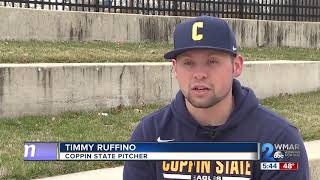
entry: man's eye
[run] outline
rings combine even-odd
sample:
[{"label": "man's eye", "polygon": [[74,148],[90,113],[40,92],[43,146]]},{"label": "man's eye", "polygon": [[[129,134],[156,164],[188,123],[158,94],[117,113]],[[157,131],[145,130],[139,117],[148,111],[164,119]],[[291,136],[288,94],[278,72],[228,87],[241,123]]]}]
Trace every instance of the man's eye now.
[{"label": "man's eye", "polygon": [[185,64],[183,65],[193,65],[193,62],[189,61],[187,61],[183,63]]}]

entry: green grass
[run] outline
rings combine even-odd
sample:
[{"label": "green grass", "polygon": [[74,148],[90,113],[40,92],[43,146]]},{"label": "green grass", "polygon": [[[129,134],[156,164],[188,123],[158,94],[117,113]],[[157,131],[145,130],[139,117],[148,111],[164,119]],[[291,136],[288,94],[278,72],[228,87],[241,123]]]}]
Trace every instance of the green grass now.
[{"label": "green grass", "polygon": [[314,49],[298,48],[294,48],[282,47],[280,48],[250,48],[240,49],[240,53],[246,58],[246,60],[252,61],[255,60],[297,60],[316,61],[320,61],[320,49]]},{"label": "green grass", "polygon": [[299,128],[301,132],[302,136],[305,141],[317,140],[320,139],[320,91],[314,91],[316,92],[298,94],[294,95],[286,95],[275,97],[270,98],[262,100],[262,104],[267,107],[281,115],[288,118],[292,124]]},{"label": "green grass", "polygon": [[[95,141],[105,142],[110,141],[127,141],[129,138],[133,129],[137,123],[143,116],[159,109],[162,105],[149,105],[142,107],[115,109],[93,112],[68,112],[57,115],[45,116],[33,116],[9,119],[5,118],[0,119],[0,179],[26,179],[52,176],[89,170],[123,165],[123,161],[71,161],[40,161],[36,162],[28,161],[23,161],[23,143],[26,141]],[[320,115],[319,111],[320,103],[320,91],[294,95],[286,95],[262,100],[261,103],[271,109],[288,118],[294,125],[300,129],[303,137],[305,141],[320,139]],[[102,116],[98,114],[102,112],[107,112],[109,116]]]},{"label": "green grass", "polygon": [[[29,161],[23,161],[23,143],[26,141],[42,141],[46,142],[53,141],[97,141],[101,142],[116,141],[127,141],[131,134],[132,130],[136,124],[142,117],[160,107],[159,105],[150,105],[143,107],[142,112],[138,112],[134,108],[114,109],[104,111],[94,112],[63,113],[55,116],[33,116],[10,119],[0,119],[0,140],[0,179],[27,179],[39,177],[45,177],[101,168],[118,166],[124,163],[121,161],[86,161],[76,162],[62,161],[58,162],[48,161],[37,162]],[[109,116],[101,116],[98,112],[107,112]]]},{"label": "green grass", "polygon": [[[0,41],[0,63],[79,63],[111,62],[164,62],[163,54],[172,49],[172,44],[148,42],[140,43],[122,43],[100,42],[47,42],[31,41],[23,42],[7,41],[9,42]],[[255,48],[251,49],[247,48],[243,48],[238,51],[248,60],[311,60],[316,61],[320,60],[320,49],[287,48]]]}]

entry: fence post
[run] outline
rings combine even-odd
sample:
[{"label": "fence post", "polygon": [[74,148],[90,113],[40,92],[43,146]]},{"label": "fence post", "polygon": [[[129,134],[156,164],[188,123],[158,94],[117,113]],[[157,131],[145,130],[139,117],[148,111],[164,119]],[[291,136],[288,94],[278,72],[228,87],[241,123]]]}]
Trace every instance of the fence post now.
[{"label": "fence post", "polygon": [[296,8],[297,10],[297,4],[296,0],[293,0],[293,20],[296,21],[297,21],[297,13]]},{"label": "fence post", "polygon": [[95,12],[99,12],[99,0],[95,0],[95,6],[96,4]]},{"label": "fence post", "polygon": [[243,19],[243,0],[239,0],[239,18],[242,19]]},{"label": "fence post", "polygon": [[172,10],[173,12],[173,16],[177,16],[177,0],[174,0],[173,2],[173,6]]}]

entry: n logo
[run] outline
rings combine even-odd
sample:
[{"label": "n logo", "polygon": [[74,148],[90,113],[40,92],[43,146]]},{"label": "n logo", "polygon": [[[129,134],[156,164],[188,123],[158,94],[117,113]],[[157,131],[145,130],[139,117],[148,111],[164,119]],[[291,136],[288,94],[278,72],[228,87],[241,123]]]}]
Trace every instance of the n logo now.
[{"label": "n logo", "polygon": [[39,160],[57,160],[57,153],[58,147],[57,149],[58,143],[53,143],[35,142],[27,142],[25,143],[24,144],[24,160],[32,160],[30,161]]},{"label": "n logo", "polygon": [[192,27],[192,38],[194,41],[198,41],[203,39],[203,34],[199,34],[198,32],[198,28],[203,28],[203,22],[195,22]]},{"label": "n logo", "polygon": [[[30,157],[31,157],[31,158],[35,157],[36,146],[32,144],[28,145],[30,144],[25,144],[24,147],[25,152],[24,150],[24,156],[25,158]],[[29,155],[29,149],[31,149],[31,152],[29,157]]]}]

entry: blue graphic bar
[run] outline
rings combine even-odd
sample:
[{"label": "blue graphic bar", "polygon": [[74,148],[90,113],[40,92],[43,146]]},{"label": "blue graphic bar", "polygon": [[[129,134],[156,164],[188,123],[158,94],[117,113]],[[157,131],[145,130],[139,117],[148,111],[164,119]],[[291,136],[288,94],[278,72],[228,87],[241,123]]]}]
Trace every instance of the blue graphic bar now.
[{"label": "blue graphic bar", "polygon": [[152,152],[253,152],[258,153],[258,143],[200,143],[192,142],[194,143],[188,142],[187,143],[181,142],[159,143],[123,143],[113,142],[107,143],[85,142],[80,143],[76,142],[65,142],[63,143],[59,143],[59,147],[60,153],[67,152],[145,152],[143,153]]},{"label": "blue graphic bar", "polygon": [[24,145],[24,160],[30,160],[34,161],[41,160],[57,160],[57,151],[58,143],[50,143],[30,142],[26,142]]}]

